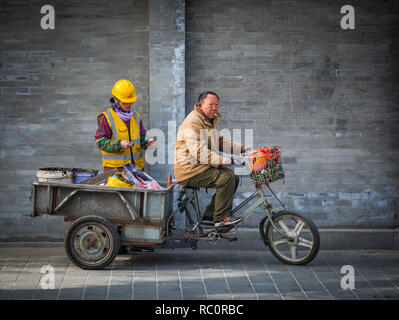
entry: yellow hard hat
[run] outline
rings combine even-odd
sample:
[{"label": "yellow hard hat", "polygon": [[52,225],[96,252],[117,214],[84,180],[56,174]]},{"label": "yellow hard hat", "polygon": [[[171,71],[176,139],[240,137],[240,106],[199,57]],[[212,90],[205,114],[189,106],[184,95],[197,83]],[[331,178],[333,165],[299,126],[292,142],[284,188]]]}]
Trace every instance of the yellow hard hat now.
[{"label": "yellow hard hat", "polygon": [[123,102],[128,103],[135,102],[137,99],[134,86],[130,81],[125,79],[120,79],[122,80],[117,81],[114,86],[112,90],[112,95]]}]

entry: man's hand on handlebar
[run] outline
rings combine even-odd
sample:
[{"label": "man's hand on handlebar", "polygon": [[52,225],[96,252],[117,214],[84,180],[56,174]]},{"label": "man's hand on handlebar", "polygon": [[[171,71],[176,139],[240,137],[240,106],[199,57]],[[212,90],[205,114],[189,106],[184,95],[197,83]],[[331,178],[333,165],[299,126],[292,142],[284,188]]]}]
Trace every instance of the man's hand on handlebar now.
[{"label": "man's hand on handlebar", "polygon": [[[220,166],[225,167],[231,166],[232,164],[241,164],[245,161],[243,160],[237,162],[235,158],[231,157],[232,158],[223,158],[220,162]],[[252,149],[250,146],[246,145],[245,145],[239,158],[244,155],[249,153]]]},{"label": "man's hand on handlebar", "polygon": [[252,148],[248,145],[245,145],[243,151],[242,149],[242,154],[246,154],[250,152],[251,150],[252,152]]},{"label": "man's hand on handlebar", "polygon": [[232,164],[231,159],[227,158],[223,158],[220,163],[221,166],[223,167],[227,167],[231,165]]}]

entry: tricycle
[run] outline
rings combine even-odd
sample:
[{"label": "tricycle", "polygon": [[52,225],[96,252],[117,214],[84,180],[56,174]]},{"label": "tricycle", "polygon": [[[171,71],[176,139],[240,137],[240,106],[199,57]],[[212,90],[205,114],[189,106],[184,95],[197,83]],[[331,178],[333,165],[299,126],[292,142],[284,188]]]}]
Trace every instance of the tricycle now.
[{"label": "tricycle", "polygon": [[[264,214],[259,226],[260,235],[264,243],[279,260],[287,264],[304,265],[313,260],[319,251],[320,241],[318,230],[314,223],[307,217],[287,210],[285,206],[273,191],[264,176],[251,173],[250,177],[255,187],[255,192],[232,210],[231,215],[237,218],[235,224],[215,227],[213,222],[205,221],[200,211],[198,193],[199,189],[179,186],[175,181],[167,188],[166,181],[160,183],[164,190],[156,190],[122,187],[111,187],[100,184],[117,171],[113,169],[82,182],[78,183],[39,182],[36,178],[33,182],[32,195],[32,216],[43,214],[63,216],[65,221],[71,221],[64,238],[64,244],[67,255],[76,266],[85,269],[103,269],[113,262],[122,247],[139,248],[152,250],[156,247],[190,247],[196,250],[198,241],[209,241],[216,244],[222,240],[235,241],[239,224],[259,208]],[[280,205],[275,207],[267,200],[265,188],[269,190]],[[179,230],[175,223],[179,216],[184,216],[184,230]],[[177,207],[174,209],[174,192],[179,188],[176,199]]]}]

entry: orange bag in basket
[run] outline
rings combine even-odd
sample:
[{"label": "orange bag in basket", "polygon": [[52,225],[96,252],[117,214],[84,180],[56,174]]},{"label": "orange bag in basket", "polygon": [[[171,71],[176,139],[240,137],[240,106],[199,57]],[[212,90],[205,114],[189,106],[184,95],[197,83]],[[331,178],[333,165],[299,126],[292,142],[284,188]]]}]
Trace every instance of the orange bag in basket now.
[{"label": "orange bag in basket", "polygon": [[249,165],[251,169],[252,172],[260,172],[267,167],[274,168],[277,163],[278,163],[279,159],[279,151],[277,147],[268,148],[266,147],[264,148],[260,147],[254,151],[249,153]]}]

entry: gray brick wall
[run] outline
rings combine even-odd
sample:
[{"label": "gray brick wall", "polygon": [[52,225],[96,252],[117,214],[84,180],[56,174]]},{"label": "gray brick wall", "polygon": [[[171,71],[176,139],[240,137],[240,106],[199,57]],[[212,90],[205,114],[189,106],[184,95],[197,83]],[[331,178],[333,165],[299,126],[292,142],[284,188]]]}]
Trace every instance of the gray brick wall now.
[{"label": "gray brick wall", "polygon": [[[134,108],[141,114],[145,127],[149,128],[148,13],[148,0],[124,1],[10,1],[1,1],[0,14],[0,43],[1,51],[0,74],[0,120],[3,137],[0,141],[0,237],[60,237],[65,227],[61,219],[50,217],[29,218],[30,204],[29,198],[31,181],[40,167],[73,167],[101,169],[101,155],[94,142],[94,135],[97,127],[96,116],[108,108],[113,84],[120,78],[127,78],[134,83],[138,98]],[[55,30],[41,30],[40,25],[40,7],[45,4],[53,5],[56,13]]]},{"label": "gray brick wall", "polygon": [[[0,144],[0,238],[61,238],[66,225],[60,218],[47,216],[30,219],[30,184],[39,167],[57,166],[101,169],[101,156],[94,143],[96,116],[107,108],[112,86],[119,78],[128,78],[135,84],[138,97],[135,107],[141,114],[146,128],[160,128],[167,134],[167,121],[176,121],[178,126],[194,104],[199,93],[206,89],[216,91],[221,96],[222,128],[235,129],[253,129],[255,146],[280,144],[287,176],[285,184],[275,183],[275,189],[290,208],[309,216],[321,227],[390,227],[398,225],[398,80],[398,28],[399,4],[394,1],[311,1],[221,0],[217,1],[149,0],[20,1],[9,0],[0,2],[0,122],[3,135]],[[45,4],[54,5],[56,12],[56,27],[53,31],[40,29],[40,7]],[[353,4],[356,14],[356,30],[340,29],[340,8],[346,4]],[[248,195],[253,186],[244,177],[235,203]],[[155,176],[162,178],[171,165],[151,167]],[[246,222],[246,226],[256,226],[259,218],[255,216]],[[209,200],[211,193],[202,195]]]},{"label": "gray brick wall", "polygon": [[[207,1],[187,0],[186,8],[186,112],[190,112],[201,90],[213,90],[221,97],[220,111],[224,115],[220,128],[254,129],[254,146],[280,145],[287,177],[285,184],[275,183],[275,189],[290,208],[311,217],[321,227],[343,226],[398,226],[398,115],[398,33],[399,3],[392,1],[284,1],[231,0]],[[351,3],[355,9],[355,30],[341,30],[340,25],[340,7]],[[236,203],[247,195],[252,184],[244,177]],[[259,218],[255,217],[246,223],[255,227]]]}]

